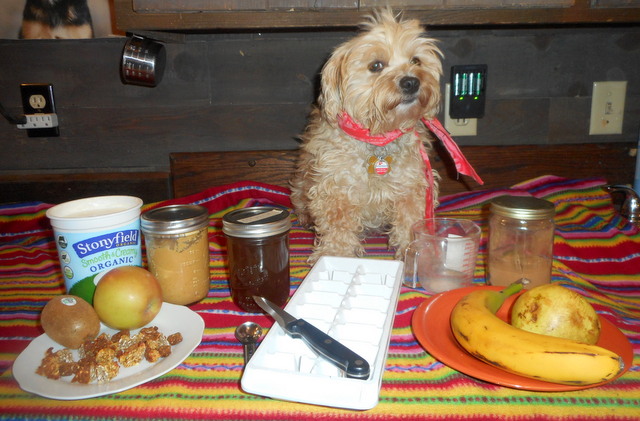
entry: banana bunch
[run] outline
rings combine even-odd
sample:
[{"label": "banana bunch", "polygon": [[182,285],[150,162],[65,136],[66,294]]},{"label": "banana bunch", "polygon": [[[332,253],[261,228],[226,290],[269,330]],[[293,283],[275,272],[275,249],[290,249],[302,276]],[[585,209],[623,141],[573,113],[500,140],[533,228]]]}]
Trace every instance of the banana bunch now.
[{"label": "banana bunch", "polygon": [[622,358],[615,353],[595,345],[589,345],[570,340],[532,333],[516,328],[498,318],[495,314],[508,296],[516,293],[522,288],[521,284],[515,282],[502,291],[480,289],[472,292],[458,301],[451,314],[451,326],[453,334],[461,346],[475,357],[495,367],[523,376],[549,382],[571,385],[588,385],[603,382],[616,376],[625,367]]}]

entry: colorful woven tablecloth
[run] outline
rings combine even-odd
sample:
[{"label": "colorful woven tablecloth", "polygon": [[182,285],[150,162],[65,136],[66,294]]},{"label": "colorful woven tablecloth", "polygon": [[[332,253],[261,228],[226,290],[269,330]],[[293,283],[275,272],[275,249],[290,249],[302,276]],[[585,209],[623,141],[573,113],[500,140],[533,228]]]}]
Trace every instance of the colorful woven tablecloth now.
[{"label": "colorful woven tablecloth", "polygon": [[[289,190],[256,183],[241,183],[207,190],[197,195],[145,206],[144,210],[166,204],[194,203],[206,206],[210,210],[211,288],[207,298],[190,307],[202,316],[206,324],[202,342],[181,365],[161,377],[120,393],[90,399],[67,401],[47,399],[22,391],[12,376],[12,362],[31,340],[42,333],[38,320],[39,313],[49,299],[64,292],[53,236],[45,211],[52,205],[32,202],[0,206],[0,419],[192,419],[242,420],[343,419],[523,420],[546,419],[579,420],[640,420],[640,231],[616,213],[610,197],[602,188],[605,180],[571,180],[549,176],[522,183],[507,189],[470,192],[441,198],[438,215],[472,219],[483,227],[483,234],[474,282],[483,285],[487,234],[487,203],[494,197],[505,194],[530,195],[551,200],[557,209],[553,273],[553,281],[567,285],[584,295],[601,315],[618,327],[628,338],[634,350],[634,364],[621,378],[602,386],[569,392],[534,392],[499,386],[473,378],[452,369],[432,357],[417,341],[412,332],[411,319],[414,310],[430,296],[424,290],[402,287],[399,301],[378,405],[369,411],[356,411],[280,401],[244,393],[239,385],[243,367],[242,347],[234,338],[234,327],[250,319],[267,329],[274,321],[264,315],[243,313],[231,302],[227,282],[224,236],[221,231],[220,217],[230,209],[262,204],[290,207]],[[310,269],[306,262],[313,239],[313,233],[300,228],[295,219],[291,234],[291,272],[293,293]],[[393,259],[382,236],[367,239],[367,258]]]}]

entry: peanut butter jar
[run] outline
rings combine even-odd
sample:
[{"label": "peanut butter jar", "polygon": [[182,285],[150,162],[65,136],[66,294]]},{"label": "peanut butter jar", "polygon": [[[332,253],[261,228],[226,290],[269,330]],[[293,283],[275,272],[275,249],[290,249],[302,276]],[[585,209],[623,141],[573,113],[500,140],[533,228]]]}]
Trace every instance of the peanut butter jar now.
[{"label": "peanut butter jar", "polygon": [[553,255],[554,232],[555,228],[554,222],[555,208],[553,203],[540,198],[525,196],[511,196],[507,195],[498,197],[492,201],[490,207],[488,253],[488,281],[490,285],[505,286],[522,279],[528,289],[551,282]]},{"label": "peanut butter jar", "polygon": [[146,251],[149,270],[158,280],[162,288],[163,300],[170,303],[181,305],[192,304],[207,296],[210,287],[209,248],[207,231],[209,216],[206,208],[196,205],[172,205],[151,210],[141,215],[141,229],[145,239]]}]

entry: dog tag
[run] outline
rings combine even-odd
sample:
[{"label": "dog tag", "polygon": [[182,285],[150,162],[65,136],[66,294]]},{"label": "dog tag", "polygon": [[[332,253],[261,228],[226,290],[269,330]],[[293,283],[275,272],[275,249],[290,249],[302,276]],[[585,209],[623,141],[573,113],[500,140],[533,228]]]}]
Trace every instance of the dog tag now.
[{"label": "dog tag", "polygon": [[392,170],[391,169],[390,165],[392,158],[388,156],[384,158],[379,157],[375,156],[371,156],[369,160],[368,172],[372,174],[385,175]]}]

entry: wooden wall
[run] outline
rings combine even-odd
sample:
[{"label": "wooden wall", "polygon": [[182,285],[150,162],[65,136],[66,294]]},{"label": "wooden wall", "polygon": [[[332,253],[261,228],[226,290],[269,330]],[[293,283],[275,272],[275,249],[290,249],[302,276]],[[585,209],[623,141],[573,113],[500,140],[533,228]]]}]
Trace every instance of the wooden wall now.
[{"label": "wooden wall", "polygon": [[[0,201],[41,199],[52,202],[87,193],[83,190],[58,190],[54,183],[51,198],[30,190],[27,184],[12,188],[16,181],[37,178],[62,181],[88,173],[101,181],[103,189],[134,188],[149,174],[151,187],[142,189],[147,201],[169,197],[168,178],[170,152],[225,151],[260,149],[291,149],[297,146],[296,136],[304,128],[305,118],[317,90],[318,72],[332,48],[354,34],[350,31],[285,32],[188,34],[185,42],[167,44],[168,60],[164,79],[156,89],[122,84],[118,71],[124,38],[86,40],[0,40],[0,103],[13,114],[21,113],[19,83],[53,83],[60,124],[60,138],[31,138],[6,122],[0,124]],[[488,98],[485,117],[478,122],[478,136],[457,138],[459,145],[575,144],[578,149],[583,142],[636,142],[640,123],[640,26],[552,27],[438,28],[431,31],[445,53],[443,87],[452,64],[488,64]],[[592,81],[628,80],[623,135],[588,136]]]}]

